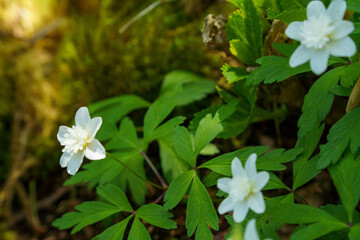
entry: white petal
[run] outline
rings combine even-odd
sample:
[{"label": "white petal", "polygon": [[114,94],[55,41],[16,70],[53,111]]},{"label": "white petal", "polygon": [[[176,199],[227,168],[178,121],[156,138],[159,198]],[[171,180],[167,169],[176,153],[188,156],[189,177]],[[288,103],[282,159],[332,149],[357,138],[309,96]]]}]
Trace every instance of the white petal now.
[{"label": "white petal", "polygon": [[219,214],[223,214],[233,210],[235,205],[235,201],[234,203],[233,200],[229,197],[227,197],[224,201],[223,200],[219,206],[218,210]]},{"label": "white petal", "polygon": [[100,117],[96,117],[92,119],[87,123],[87,124],[86,128],[88,132],[88,141],[90,142],[94,139],[96,134],[100,128],[102,123],[102,118]]},{"label": "white petal", "polygon": [[247,160],[245,166],[245,170],[249,179],[253,178],[256,174],[257,173],[256,164],[257,155],[254,153],[250,155]]},{"label": "white petal", "polygon": [[97,160],[104,159],[106,156],[105,149],[100,142],[96,139],[95,138],[92,142],[88,143],[88,144],[85,149],[85,157],[89,159],[90,160]]},{"label": "white petal", "polygon": [[67,133],[68,133],[68,131],[69,127],[64,126],[60,126],[59,129],[57,136],[57,138],[61,145],[65,145],[62,143],[66,140],[65,139],[64,135]]},{"label": "white petal", "polygon": [[258,173],[253,180],[252,180],[254,184],[253,187],[253,192],[257,192],[261,190],[266,184],[268,181],[270,177],[269,173],[264,171],[259,173]]},{"label": "white petal", "polygon": [[343,19],[346,9],[346,2],[342,0],[333,0],[328,7],[327,11],[327,15],[334,21],[339,21]]},{"label": "white petal", "polygon": [[256,213],[263,213],[265,210],[265,204],[262,193],[260,192],[259,192],[255,194],[251,196],[250,195],[249,201],[248,203],[250,208]]},{"label": "white petal", "polygon": [[337,23],[335,29],[331,34],[331,39],[336,40],[343,38],[350,34],[354,29],[354,24],[350,21],[341,21]]},{"label": "white petal", "polygon": [[84,154],[84,152],[82,151],[78,151],[78,152],[72,155],[70,160],[69,161],[67,165],[67,171],[70,175],[74,175],[77,172],[81,165],[83,160]]},{"label": "white petal", "polygon": [[259,240],[259,237],[256,228],[256,221],[254,218],[247,223],[244,236],[244,240]]},{"label": "white petal", "polygon": [[296,21],[291,23],[290,23],[287,28],[286,27],[285,33],[289,38],[294,39],[298,41],[300,41],[302,40],[302,36],[300,34],[300,26],[304,23],[302,22]]},{"label": "white petal", "polygon": [[238,223],[242,222],[245,218],[248,212],[249,208],[249,206],[247,202],[239,202],[235,204],[233,215],[234,221]]},{"label": "white petal", "polygon": [[76,126],[80,126],[84,129],[86,129],[86,127],[89,121],[90,121],[90,117],[89,112],[87,107],[81,107],[76,113],[75,118],[75,122]]},{"label": "white petal", "polygon": [[349,37],[345,37],[345,38],[339,40],[335,40],[333,41],[329,44],[330,50],[331,55],[332,55],[340,57],[349,57],[353,56],[356,52],[356,46],[353,40]]},{"label": "white petal", "polygon": [[318,50],[313,53],[310,60],[310,66],[313,72],[318,75],[322,74],[327,69],[327,65],[330,54],[330,53],[329,49],[321,49],[323,50]]},{"label": "white petal", "polygon": [[61,157],[60,160],[60,165],[62,168],[66,167],[72,156],[72,155],[66,152],[64,152]]},{"label": "white petal", "polygon": [[307,18],[309,19],[311,17],[317,17],[323,13],[327,12],[326,11],[326,9],[324,5],[321,1],[311,1],[307,6]]},{"label": "white petal", "polygon": [[240,177],[246,175],[246,173],[242,166],[241,161],[236,157],[235,157],[232,162],[231,167],[231,169],[233,177],[238,177],[238,176]]},{"label": "white petal", "polygon": [[290,58],[289,65],[293,68],[303,64],[309,60],[310,60],[313,50],[302,45],[300,45],[294,52]]},{"label": "white petal", "polygon": [[222,179],[218,179],[217,183],[217,187],[221,190],[227,193],[229,193],[231,188],[230,185],[230,183],[232,179],[230,178],[220,178]]}]

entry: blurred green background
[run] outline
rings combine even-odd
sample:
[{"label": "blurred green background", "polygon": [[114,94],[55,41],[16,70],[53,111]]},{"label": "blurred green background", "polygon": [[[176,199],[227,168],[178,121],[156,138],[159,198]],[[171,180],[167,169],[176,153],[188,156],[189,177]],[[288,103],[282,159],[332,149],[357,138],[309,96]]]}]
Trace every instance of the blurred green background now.
[{"label": "blurred green background", "polygon": [[[119,34],[119,29],[138,13],[154,2],[150,0],[18,0],[0,0],[0,166],[0,239],[69,239],[67,233],[59,233],[50,226],[54,218],[54,203],[68,192],[61,190],[61,184],[68,176],[58,163],[61,152],[56,136],[59,125],[69,125],[77,109],[92,102],[125,93],[137,94],[152,102],[156,98],[163,76],[172,70],[179,69],[191,71],[218,81],[221,77],[220,68],[223,61],[217,52],[208,50],[203,46],[200,30],[207,14],[229,14],[234,8],[230,4],[219,0],[175,0],[161,4],[129,27],[125,32]],[[85,231],[84,236],[75,239],[87,239],[93,234]],[[86,197],[90,193],[75,194]],[[74,197],[74,188],[69,193]],[[85,199],[72,199],[80,202]]]}]

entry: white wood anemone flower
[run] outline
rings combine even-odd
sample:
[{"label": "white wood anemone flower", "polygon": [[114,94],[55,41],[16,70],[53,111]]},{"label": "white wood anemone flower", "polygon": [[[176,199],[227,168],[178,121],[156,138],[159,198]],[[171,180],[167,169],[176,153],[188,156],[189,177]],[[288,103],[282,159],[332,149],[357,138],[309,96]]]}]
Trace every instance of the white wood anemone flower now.
[{"label": "white wood anemone flower", "polygon": [[96,117],[91,120],[87,107],[82,107],[76,112],[75,119],[75,125],[71,128],[64,126],[60,126],[57,136],[57,138],[60,143],[64,147],[62,151],[63,153],[60,159],[60,166],[63,168],[67,167],[67,171],[70,175],[74,175],[78,170],[82,163],[84,156],[91,160],[97,160],[104,159],[106,156],[105,148],[102,145],[95,137],[96,134],[100,128],[102,123],[102,117]]},{"label": "white wood anemone flower", "polygon": [[343,0],[333,0],[327,10],[321,1],[311,1],[307,7],[307,20],[303,21],[304,22],[297,21],[290,23],[285,32],[287,36],[300,42],[301,44],[292,55],[289,62],[291,67],[296,67],[310,60],[310,65],[311,69],[315,74],[319,75],[325,72],[330,55],[341,57],[352,57],[356,52],[356,46],[353,40],[348,35],[354,30],[354,26],[352,22],[343,19],[346,9],[346,2]]},{"label": "white wood anemone flower", "polygon": [[256,225],[256,221],[257,220],[253,219],[249,221],[246,226],[244,236],[244,240],[260,240],[260,239],[257,232]]},{"label": "white wood anemone flower", "polygon": [[256,164],[257,155],[255,153],[250,155],[245,164],[245,169],[243,168],[240,160],[235,157],[231,164],[231,169],[233,178],[222,178],[218,180],[217,187],[221,190],[229,194],[227,198],[221,203],[218,209],[219,213],[223,214],[233,210],[233,217],[235,222],[239,223],[244,220],[250,207],[255,213],[263,213],[265,210],[265,204],[261,190],[265,186],[269,179],[269,173],[264,171],[257,173]]},{"label": "white wood anemone flower", "polygon": [[[256,221],[255,219],[251,219],[247,224],[245,230],[243,237],[244,235],[243,239],[238,232],[237,234],[234,230],[232,236],[232,237],[227,240],[260,240],[256,227]],[[264,240],[271,240],[273,239],[267,238]]]}]

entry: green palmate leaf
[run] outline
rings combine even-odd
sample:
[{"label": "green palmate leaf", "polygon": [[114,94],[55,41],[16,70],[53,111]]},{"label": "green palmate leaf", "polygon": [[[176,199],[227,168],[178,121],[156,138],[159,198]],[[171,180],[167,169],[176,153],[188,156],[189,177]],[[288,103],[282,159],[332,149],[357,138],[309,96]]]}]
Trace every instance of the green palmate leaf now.
[{"label": "green palmate leaf", "polygon": [[173,132],[175,127],[183,123],[186,118],[181,116],[179,116],[169,120],[163,124],[158,127],[154,132],[151,138],[150,137],[150,141],[160,138]]},{"label": "green palmate leaf", "polygon": [[118,206],[121,211],[127,211],[132,212],[133,210],[125,194],[121,189],[116,186],[112,184],[108,184],[104,186],[99,186],[96,191],[99,196],[104,200],[116,206]]},{"label": "green palmate leaf", "polygon": [[280,163],[284,163],[292,161],[300,154],[301,154],[303,149],[301,148],[296,148],[285,151],[285,149],[277,149],[273,150],[270,152],[259,157],[256,164],[258,169],[265,170],[269,171],[282,170],[286,169],[286,167]]},{"label": "green palmate leaf", "polygon": [[233,4],[238,7],[241,7],[241,5],[243,2],[243,0],[226,0],[229,2]]},{"label": "green palmate leaf", "polygon": [[215,144],[209,144],[206,146],[200,151],[200,155],[204,155],[209,156],[214,155],[219,153],[220,151]]},{"label": "green palmate leaf", "polygon": [[195,148],[194,152],[195,154],[195,158],[200,152],[200,151],[208,145],[223,129],[223,128],[220,122],[219,114],[215,114],[214,118],[213,116],[212,118],[211,114],[207,114],[200,122],[195,134],[194,139],[194,144]]},{"label": "green palmate leaf", "polygon": [[117,206],[110,204],[102,202],[97,202],[93,201],[91,202],[85,202],[75,207],[78,212],[72,212],[64,214],[62,217],[55,220],[52,225],[60,229],[60,230],[69,228],[74,227],[71,233],[73,234],[79,231],[86,226],[92,224],[110,216],[123,210]]},{"label": "green palmate leaf", "polygon": [[346,88],[340,85],[337,85],[333,87],[328,90],[333,94],[338,96],[349,97],[352,91],[352,90],[351,86],[350,88]]},{"label": "green palmate leaf", "polygon": [[203,77],[187,71],[176,70],[169,73],[165,76],[161,89],[161,95],[169,91],[172,91],[176,85],[180,85],[182,90],[178,94],[176,97],[176,106],[186,105],[192,102],[203,99],[206,95],[215,92],[215,83],[211,80],[207,78]]},{"label": "green palmate leaf", "polygon": [[129,221],[133,216],[132,214],[125,219],[118,223],[108,228],[100,234],[99,234],[92,239],[94,240],[119,240],[123,239],[124,234]]},{"label": "green palmate leaf", "polygon": [[[236,111],[239,104],[239,100],[233,97],[231,100],[229,100],[227,104],[221,105],[216,105],[203,110],[195,114],[195,116],[191,121],[189,126],[189,130],[195,132],[198,127],[201,120],[206,117],[209,113],[214,116],[214,115],[218,114],[222,125],[227,123],[225,123],[228,118],[233,115],[235,111]],[[228,129],[224,129],[223,131],[228,131]],[[219,134],[221,135],[223,132]]]},{"label": "green palmate leaf", "polygon": [[345,1],[347,2],[347,9],[351,10],[355,12],[360,13],[360,2],[357,0],[349,0]]},{"label": "green palmate leaf", "polygon": [[318,144],[324,129],[325,125],[323,124],[319,127],[315,127],[306,137],[299,139],[296,145],[297,148],[303,148],[303,152],[293,163],[293,179],[294,177],[293,186],[294,190],[303,185],[309,181],[321,172],[317,167],[318,161],[320,156],[318,154],[316,157],[309,159],[313,153]]},{"label": "green palmate leaf", "polygon": [[147,230],[143,224],[142,224],[137,216],[135,216],[134,220],[129,233],[128,239],[131,240],[151,240],[151,238]]},{"label": "green palmate leaf", "polygon": [[239,9],[240,10],[235,11],[228,19],[228,21],[226,25],[226,34],[228,41],[235,40],[237,39],[238,40],[247,42],[244,29],[245,29],[244,16],[243,11]]},{"label": "green palmate leaf", "polygon": [[249,43],[251,43],[252,48],[252,52],[253,50],[256,57],[257,55],[256,59],[262,56],[262,24],[261,19],[254,4],[253,0],[243,0],[243,4],[245,15],[244,24],[245,22],[245,32],[246,38]]},{"label": "green palmate leaf", "polygon": [[271,217],[278,220],[286,223],[295,224],[308,224],[318,222],[341,222],[326,212],[320,209],[306,205],[296,204],[291,204],[281,203],[274,201],[267,201],[267,210]]},{"label": "green palmate leaf", "polygon": [[340,84],[345,87],[347,88],[353,86],[354,82],[359,78],[360,74],[360,64],[359,62],[355,62],[345,67],[344,68],[342,73],[341,74]]},{"label": "green palmate leaf", "polygon": [[209,234],[209,231],[204,229],[206,227],[208,228],[209,226],[216,230],[219,230],[218,223],[218,217],[214,207],[211,199],[206,189],[199,179],[197,175],[195,175],[191,188],[187,206],[186,224],[187,232],[189,238],[198,228],[200,235],[196,234],[196,239],[203,239],[200,237],[207,237],[204,239],[212,239],[212,234]]},{"label": "green palmate leaf", "polygon": [[[327,212],[331,215],[343,222],[346,223],[348,223],[348,217],[345,209],[343,205],[336,205],[328,204],[324,206],[321,206],[321,209]],[[360,222],[360,213],[354,209],[352,219],[353,219],[352,223],[356,223]]]},{"label": "green palmate leaf", "polygon": [[269,172],[270,176],[270,178],[267,184],[266,185],[263,189],[264,190],[282,189],[290,190],[290,188],[285,185],[273,172]]},{"label": "green palmate leaf", "polygon": [[[350,229],[349,236],[349,240],[358,240],[360,239],[359,235],[360,237],[360,224],[357,224],[353,226]],[[360,9],[359,10],[360,12]]]},{"label": "green palmate leaf", "polygon": [[296,9],[286,10],[278,14],[277,14],[271,10],[273,9],[268,9],[267,14],[268,14],[268,18],[274,20],[272,19],[277,19],[287,24],[290,24],[291,22],[298,21],[302,21],[306,20],[306,8],[299,8],[301,9]]},{"label": "green palmate leaf", "polygon": [[[106,157],[106,158],[100,161],[92,161],[89,163],[83,165],[83,171],[80,171],[76,174],[72,176],[67,180],[64,183],[65,186],[72,185],[79,183],[85,183],[89,182],[89,187],[92,188],[99,184],[99,183],[103,184],[111,182],[115,177],[119,175],[122,170],[123,172],[123,166],[118,163],[110,157]],[[117,152],[112,154],[123,161],[126,164],[140,154],[132,152],[126,153]]]},{"label": "green palmate leaf", "polygon": [[279,82],[288,79],[288,78],[297,74],[307,72],[311,70],[309,64],[304,64],[294,68],[289,67],[289,59],[284,57],[274,56],[264,56],[256,61],[262,66],[252,71],[247,79],[247,83],[252,85],[256,85],[262,83],[269,84],[275,82]]},{"label": "green palmate leaf", "polygon": [[360,197],[360,172],[356,170],[360,169],[360,161],[355,161],[354,159],[355,155],[348,151],[344,156],[344,158],[335,165],[330,166],[329,169],[332,178],[339,194],[341,200],[346,210],[348,217],[349,222],[352,222],[353,212],[359,201]]},{"label": "green palmate leaf", "polygon": [[162,228],[167,229],[176,229],[176,222],[171,219],[174,216],[161,206],[156,204],[149,204],[141,206],[136,212],[136,215],[140,218],[144,220],[152,225]]},{"label": "green palmate leaf", "polygon": [[285,10],[294,9],[305,8],[310,1],[311,0],[280,0],[280,6]]},{"label": "green palmate leaf", "polygon": [[249,147],[238,150],[233,152],[227,153],[208,161],[199,166],[199,168],[207,168],[217,173],[227,176],[231,176],[231,164],[232,160],[236,157],[240,159],[243,165],[244,165],[247,159],[252,153],[256,153],[258,156],[262,154],[267,151],[269,147],[265,147],[262,146],[258,147]]},{"label": "green palmate leaf", "polygon": [[130,119],[126,117],[122,121],[119,128],[119,131],[116,132],[110,141],[105,144],[105,147],[107,151],[113,150],[117,150],[127,152],[140,152],[141,150],[140,145],[135,127],[133,123]]},{"label": "green palmate leaf", "polygon": [[194,170],[190,170],[188,171],[183,173],[174,178],[172,182],[171,182],[167,191],[164,197],[164,203],[165,201],[164,208],[167,209],[171,209],[175,207],[181,200],[185,194],[195,174]]},{"label": "green palmate leaf", "polygon": [[297,231],[291,236],[291,240],[311,240],[316,239],[327,234],[331,232],[340,230],[348,228],[347,227],[346,223],[330,221],[328,222],[318,222],[305,227]]},{"label": "green palmate leaf", "polygon": [[223,178],[225,176],[220,174],[219,174],[215,172],[209,172],[209,174],[208,174],[204,177],[202,181],[203,183],[206,187],[210,187],[216,185],[219,178]]},{"label": "green palmate leaf", "polygon": [[262,26],[260,17],[254,4],[252,0],[243,0],[243,8],[234,12],[232,16],[230,17],[226,26],[227,37],[230,42],[230,49],[233,55],[237,56],[240,60],[249,65],[254,65],[256,64],[255,60],[261,56],[262,56]]},{"label": "green palmate leaf", "polygon": [[[306,72],[311,71],[309,64],[307,63],[294,68],[291,68],[289,64],[289,58],[277,56],[266,56],[257,60],[257,63],[262,66],[258,68],[251,73],[247,79],[247,84],[256,85],[262,82],[268,84],[276,82],[280,82],[289,78],[295,75]],[[344,61],[340,58],[330,58],[328,64],[329,66],[339,62],[344,63]],[[289,45],[289,47],[283,48],[286,54],[282,53],[287,56],[289,52],[295,50],[294,45]]]},{"label": "green palmate leaf", "polygon": [[144,120],[144,145],[147,146],[147,145],[150,141],[150,139],[153,139],[153,135],[155,130],[164,119],[169,115],[176,105],[176,97],[179,92],[178,88],[174,89],[176,90],[170,91],[169,91],[156,100],[149,108],[145,115]]},{"label": "green palmate leaf", "polygon": [[288,44],[273,43],[274,48],[280,52],[280,53],[289,58],[290,58],[292,54],[296,49],[296,48],[300,45],[296,43]]},{"label": "green palmate leaf", "polygon": [[191,166],[193,167],[196,163],[196,156],[194,152],[194,147],[192,141],[192,137],[184,126],[178,126],[175,128],[174,135],[174,144],[175,150],[178,156]]},{"label": "green palmate leaf", "polygon": [[244,67],[233,67],[226,63],[226,64],[223,65],[221,69],[224,76],[229,84],[246,78],[249,74],[246,70],[246,68]]},{"label": "green palmate leaf", "polygon": [[[119,181],[123,189],[126,189],[127,184],[129,188],[134,200],[138,205],[142,205],[145,201],[145,197],[147,189],[146,188],[146,182],[144,182],[144,181],[125,169],[124,169],[116,176]],[[127,162],[127,166],[134,171],[139,175],[144,178],[146,178],[146,175],[144,165],[144,160],[142,156],[137,155]]]},{"label": "green palmate leaf", "polygon": [[319,168],[322,169],[326,167],[331,163],[335,164],[339,159],[348,145],[350,144],[350,149],[352,153],[355,153],[358,149],[360,145],[360,107],[357,107],[348,113],[344,116],[336,123],[332,126],[327,137],[328,141],[325,145],[320,146],[320,157],[318,165]]},{"label": "green palmate leaf", "polygon": [[116,123],[123,117],[135,110],[144,108],[149,107],[150,103],[143,99],[137,96],[133,95],[123,95],[116,97],[111,98],[98,102],[94,103],[88,106],[91,116],[101,116],[104,122],[103,122],[102,126],[98,132],[97,137],[100,141],[103,141],[111,138],[116,131]]},{"label": "green palmate leaf", "polygon": [[304,102],[302,109],[302,114],[298,122],[299,129],[298,133],[298,137],[302,138],[311,132],[312,129],[320,125],[321,121],[323,121],[329,112],[331,108],[334,99],[334,95],[329,91],[332,87],[337,85],[339,80],[340,75],[343,67],[338,67],[327,72],[318,79],[312,86],[308,93],[305,97]]},{"label": "green palmate leaf", "polygon": [[168,135],[158,139],[159,148],[161,161],[161,167],[163,174],[168,182],[171,182],[171,180],[188,169],[186,164],[177,154],[174,147],[174,137],[172,133]]},{"label": "green palmate leaf", "polygon": [[355,28],[353,32],[351,33],[354,34],[359,34],[360,32],[360,22],[356,22],[355,24],[354,22],[354,28]]}]

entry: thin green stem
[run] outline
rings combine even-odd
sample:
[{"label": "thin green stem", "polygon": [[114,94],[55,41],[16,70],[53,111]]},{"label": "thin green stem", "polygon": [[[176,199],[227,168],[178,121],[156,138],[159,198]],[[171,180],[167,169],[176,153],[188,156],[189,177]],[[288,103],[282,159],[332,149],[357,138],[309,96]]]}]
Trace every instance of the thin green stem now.
[{"label": "thin green stem", "polygon": [[145,182],[148,183],[157,188],[164,190],[164,187],[161,186],[156,184],[141,176],[131,169],[119,159],[110,153],[108,152],[106,152],[107,155],[118,162],[119,163],[126,169],[134,175]]},{"label": "thin green stem", "polygon": [[159,173],[156,168],[153,164],[150,159],[145,152],[141,151],[141,154],[149,165],[152,170],[160,182],[163,188],[166,189],[168,188],[168,186],[164,179],[162,177]]}]

